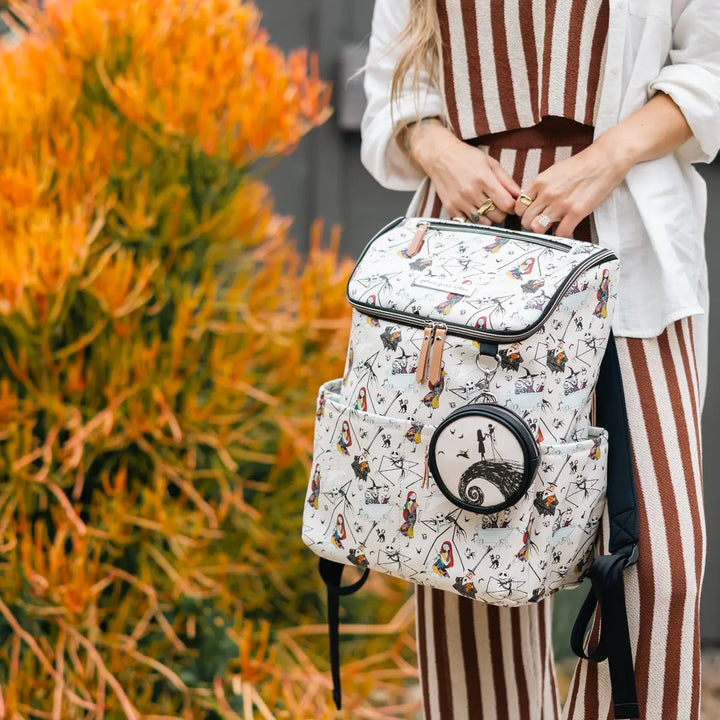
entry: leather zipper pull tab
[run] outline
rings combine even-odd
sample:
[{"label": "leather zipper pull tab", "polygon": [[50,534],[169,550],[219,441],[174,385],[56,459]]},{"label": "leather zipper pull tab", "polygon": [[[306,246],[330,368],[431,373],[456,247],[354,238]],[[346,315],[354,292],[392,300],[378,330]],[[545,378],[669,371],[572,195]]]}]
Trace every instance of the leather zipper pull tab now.
[{"label": "leather zipper pull tab", "polygon": [[434,386],[439,383],[442,377],[442,359],[444,343],[447,333],[447,328],[443,325],[436,327],[432,347],[432,351],[430,364],[429,379],[430,384]]},{"label": "leather zipper pull tab", "polygon": [[416,232],[412,241],[406,252],[408,258],[412,258],[420,251],[424,243],[425,235],[429,227],[429,223],[424,222],[418,224]]},{"label": "leather zipper pull tab", "polygon": [[429,356],[434,330],[434,326],[431,324],[425,327],[423,340],[421,346],[416,373],[416,383],[424,383],[427,376],[427,368]]}]

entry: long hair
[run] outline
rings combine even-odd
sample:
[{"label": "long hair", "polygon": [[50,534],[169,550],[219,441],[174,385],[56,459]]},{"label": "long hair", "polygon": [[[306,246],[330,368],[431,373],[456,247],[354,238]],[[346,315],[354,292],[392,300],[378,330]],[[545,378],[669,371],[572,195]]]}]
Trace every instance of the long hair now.
[{"label": "long hair", "polygon": [[404,51],[397,65],[393,79],[391,91],[391,97],[394,104],[398,96],[407,76],[412,73],[412,88],[416,95],[419,93],[419,72],[426,69],[430,74],[431,83],[437,85],[439,81],[437,71],[439,56],[440,34],[436,4],[438,0],[410,0],[410,18],[407,26],[396,40],[403,47]]}]

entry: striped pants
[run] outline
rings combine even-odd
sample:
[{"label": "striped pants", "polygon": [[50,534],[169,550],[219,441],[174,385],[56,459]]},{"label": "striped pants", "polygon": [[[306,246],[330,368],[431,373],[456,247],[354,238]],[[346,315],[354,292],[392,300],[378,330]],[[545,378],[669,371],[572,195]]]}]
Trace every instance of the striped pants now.
[{"label": "striped pants", "polygon": [[[704,569],[705,537],[702,492],[700,420],[701,398],[691,318],[684,318],[669,325],[657,339],[616,337],[627,405],[640,508],[641,553],[639,563],[625,572],[627,610],[634,656],[642,720],[699,720],[700,695],[699,594]],[[416,586],[417,638],[425,720],[598,720],[612,720],[611,693],[607,662],[599,665],[578,661],[564,709],[560,709],[551,641],[552,597],[536,605],[513,608],[492,606],[426,587]]]}]

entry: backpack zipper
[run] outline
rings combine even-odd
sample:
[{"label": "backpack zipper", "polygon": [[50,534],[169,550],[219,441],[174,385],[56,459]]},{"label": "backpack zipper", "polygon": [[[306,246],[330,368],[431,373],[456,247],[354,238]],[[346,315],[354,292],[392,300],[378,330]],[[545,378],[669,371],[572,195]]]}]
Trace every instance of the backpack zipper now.
[{"label": "backpack zipper", "polygon": [[[499,330],[493,331],[486,331],[454,323],[438,322],[425,320],[413,314],[385,309],[349,298],[349,293],[347,298],[350,305],[367,315],[378,318],[397,321],[418,328],[426,328],[437,325],[444,326],[447,334],[472,340],[487,340],[497,342],[510,343],[522,341],[533,335],[560,303],[566,292],[581,275],[588,270],[609,260],[618,258],[612,250],[606,249],[578,264],[557,290],[544,310],[536,321],[524,330],[519,332]],[[418,364],[418,378],[420,377],[421,363]],[[425,347],[427,332],[422,342]],[[431,342],[432,336],[426,341]]]},{"label": "backpack zipper", "polygon": [[427,226],[425,230],[434,228],[439,229],[451,228],[461,232],[470,232],[495,237],[504,237],[509,236],[521,240],[567,252],[574,248],[572,244],[551,238],[546,235],[484,225],[474,224],[468,222],[437,220],[418,222],[418,232],[423,225]]}]

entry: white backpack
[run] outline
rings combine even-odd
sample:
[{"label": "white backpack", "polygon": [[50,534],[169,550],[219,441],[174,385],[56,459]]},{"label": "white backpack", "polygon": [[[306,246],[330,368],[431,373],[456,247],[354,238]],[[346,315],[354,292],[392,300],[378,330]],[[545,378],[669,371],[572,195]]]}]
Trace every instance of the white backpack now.
[{"label": "white backpack", "polygon": [[[611,326],[619,263],[613,251],[588,243],[437,219],[401,218],[382,230],[366,247],[348,283],[347,297],[353,308],[352,328],[344,377],[323,384],[318,397],[312,471],[304,507],[303,540],[321,559],[321,572],[328,586],[336,705],[340,706],[337,648],[337,595],[355,591],[365,579],[348,588],[339,587],[343,564],[375,570],[492,604],[513,606],[536,602],[562,588],[577,586],[593,567],[596,541],[608,490],[608,421],[599,427],[591,424],[594,395],[603,360],[613,367],[607,391],[615,396],[605,415],[620,438],[625,462],[629,456],[629,440]],[[617,470],[620,487],[610,508],[613,569],[598,574],[617,587],[617,573],[637,559],[637,524],[632,467]],[[573,645],[584,657],[583,636],[597,599],[611,592],[597,585],[577,626]],[[609,635],[619,632],[603,613],[603,645],[592,659],[605,659]],[[615,697],[616,717],[634,717],[633,698]]]}]

